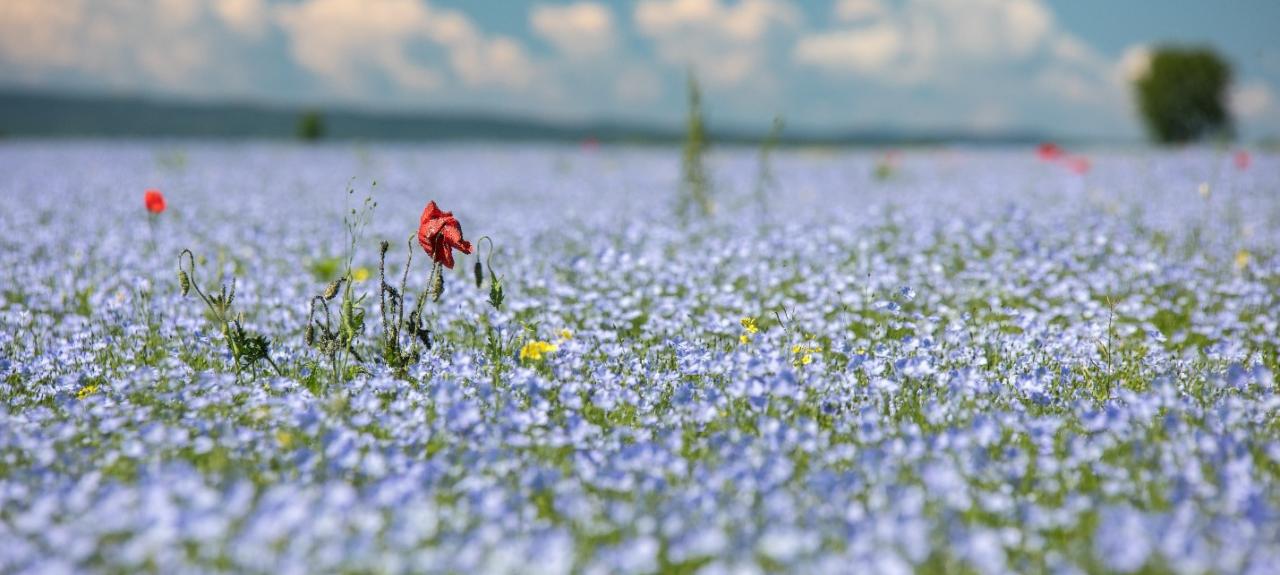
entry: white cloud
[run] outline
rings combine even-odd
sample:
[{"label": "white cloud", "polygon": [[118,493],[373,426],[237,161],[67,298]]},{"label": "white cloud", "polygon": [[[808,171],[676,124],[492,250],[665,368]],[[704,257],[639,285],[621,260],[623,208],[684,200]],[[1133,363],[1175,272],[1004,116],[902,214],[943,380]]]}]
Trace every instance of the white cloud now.
[{"label": "white cloud", "polygon": [[653,103],[661,96],[662,84],[658,75],[646,67],[634,66],[620,74],[616,79],[614,85],[614,94],[623,103],[632,105]]},{"label": "white cloud", "polygon": [[606,6],[593,2],[581,2],[576,4],[562,5],[536,5],[530,15],[530,23],[534,32],[553,45],[560,52],[572,58],[583,59],[597,58],[609,54],[615,47],[616,34],[612,12]]},{"label": "white cloud", "polygon": [[843,22],[854,22],[865,19],[878,17],[884,15],[887,10],[883,3],[879,0],[838,0],[833,6],[832,12],[836,19]]},{"label": "white cloud", "polygon": [[1027,59],[1043,50],[1053,36],[1053,15],[1036,0],[974,0],[961,3],[945,0],[911,0],[896,10],[872,1],[844,1],[836,6],[837,19],[852,20],[855,25],[811,33],[800,38],[792,55],[796,62],[837,75],[851,74],[894,82],[935,81],[937,74],[964,73],[966,69],[987,67]]},{"label": "white cloud", "polygon": [[1132,82],[1145,75],[1150,68],[1151,56],[1151,49],[1145,45],[1133,45],[1126,49],[1118,62],[1117,71],[1118,79],[1128,82]]},{"label": "white cloud", "polygon": [[[974,129],[992,129],[1012,124],[1014,117],[1033,125],[1047,125],[1054,120],[1030,115],[1049,107],[1059,108],[1054,117],[1076,116],[1087,120],[1073,125],[1072,130],[1102,130],[1110,133],[1131,127],[1132,116],[1126,69],[1140,66],[1140,51],[1135,50],[1124,63],[1105,57],[1075,35],[1059,27],[1043,0],[908,0],[896,6],[869,0],[844,0],[834,5],[836,25],[802,34],[790,54],[796,64],[823,72],[832,81],[859,81],[889,94],[920,95],[903,91],[925,84],[959,116],[971,119]],[[990,103],[1003,102],[999,115]]]},{"label": "white cloud", "polygon": [[1256,81],[1243,84],[1233,89],[1230,95],[1229,105],[1232,112],[1238,119],[1249,121],[1257,120],[1266,116],[1269,111],[1274,107],[1275,97],[1272,91],[1266,84]]},{"label": "white cloud", "polygon": [[85,11],[81,1],[53,2],[45,0],[7,0],[0,8],[0,58],[16,64],[34,67],[38,66],[73,67],[79,62],[81,54],[80,46],[72,40],[85,26]]},{"label": "white cloud", "polygon": [[895,10],[873,2],[842,2],[836,6],[837,18],[856,24],[801,36],[793,52],[794,61],[835,74],[848,74],[898,82],[932,80],[935,75],[962,71],[967,68],[1024,60],[1042,50],[1053,30],[1052,14],[1036,0],[973,0],[965,2],[942,0],[911,0]]},{"label": "white cloud", "polygon": [[799,63],[813,65],[836,73],[850,71],[865,75],[879,75],[888,71],[903,50],[903,37],[899,30],[890,25],[881,24],[863,28],[822,33],[805,37],[796,45],[795,58]]},{"label": "white cloud", "polygon": [[682,67],[691,66],[710,87],[738,87],[747,80],[760,81],[767,52],[767,39],[772,31],[791,32],[800,25],[800,14],[792,5],[775,0],[744,0],[731,6],[724,5],[718,0],[643,0],[635,7],[634,18],[638,31],[653,41],[659,57],[668,64]]},{"label": "white cloud", "polygon": [[[156,89],[185,93],[208,92],[200,80],[208,78],[217,66],[213,56],[215,39],[210,29],[204,25],[205,7],[196,0],[152,0],[132,2],[87,2],[80,0],[6,0],[0,4],[0,61],[15,67],[20,81],[37,78],[52,71],[73,72],[112,86]],[[220,76],[222,89],[234,80],[234,74]]]},{"label": "white cloud", "polygon": [[266,30],[266,11],[262,0],[217,0],[213,5],[214,11],[229,28],[253,38],[260,38]]},{"label": "white cloud", "polygon": [[382,73],[398,85],[416,91],[430,91],[441,87],[446,79],[442,71],[427,65],[413,56],[415,48],[444,48],[453,73],[469,87],[491,87],[518,88],[526,86],[535,73],[521,45],[507,37],[484,37],[462,13],[436,8],[416,0],[384,0],[377,2],[354,0],[308,0],[302,3],[275,7],[275,18],[290,40],[290,52],[300,65],[350,94],[365,93],[366,74],[371,71]]}]

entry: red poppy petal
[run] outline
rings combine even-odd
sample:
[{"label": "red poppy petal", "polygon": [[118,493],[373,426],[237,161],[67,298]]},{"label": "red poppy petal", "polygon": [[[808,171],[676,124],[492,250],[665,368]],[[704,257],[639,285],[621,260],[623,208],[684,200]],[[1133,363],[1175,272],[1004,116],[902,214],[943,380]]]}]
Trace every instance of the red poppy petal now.
[{"label": "red poppy petal", "polygon": [[455,221],[452,224],[443,226],[440,232],[444,236],[446,243],[455,244],[462,240],[462,233],[459,225]]},{"label": "red poppy petal", "polygon": [[441,250],[437,255],[437,260],[447,268],[452,269],[454,266],[454,259],[451,248],[446,244],[441,246]]}]

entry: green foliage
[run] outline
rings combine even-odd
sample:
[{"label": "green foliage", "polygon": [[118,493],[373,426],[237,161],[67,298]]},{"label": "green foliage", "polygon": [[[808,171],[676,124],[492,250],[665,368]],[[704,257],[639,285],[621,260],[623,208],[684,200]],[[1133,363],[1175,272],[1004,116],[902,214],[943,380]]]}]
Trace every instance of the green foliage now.
[{"label": "green foliage", "polygon": [[196,279],[196,259],[190,250],[185,249],[178,255],[178,277],[181,294],[185,298],[193,288],[197,295],[206,305],[210,319],[219,326],[233,360],[235,370],[238,376],[243,370],[253,368],[261,361],[268,363],[279,376],[284,374],[270,357],[270,341],[263,335],[246,330],[243,326],[243,315],[232,312],[235,299],[235,278],[231,281],[230,286],[223,284],[219,292],[204,292]]},{"label": "green foliage", "polygon": [[[346,252],[341,260],[342,272],[341,277],[329,283],[322,293],[311,298],[307,325],[304,335],[305,342],[329,359],[335,385],[342,383],[350,372],[349,365],[350,359],[363,364],[364,360],[357,350],[358,339],[364,332],[366,312],[364,305],[366,294],[356,294],[354,272],[354,258],[357,247],[363,240],[364,232],[371,220],[376,204],[370,195],[364,199],[359,209],[351,208],[343,220],[348,241]],[[336,323],[329,304],[337,300],[338,315]],[[348,186],[348,198],[354,194],[354,189]],[[385,286],[385,271],[380,275]]]},{"label": "green foliage", "polygon": [[695,210],[703,217],[709,217],[713,214],[714,206],[711,196],[711,184],[704,163],[704,156],[709,145],[709,141],[701,108],[701,92],[695,76],[690,72],[688,78],[688,115],[686,123],[686,135],[682,158],[682,193],[677,206],[678,216],[687,221]]},{"label": "green foliage", "polygon": [[298,139],[305,141],[312,142],[320,140],[325,137],[327,129],[323,115],[317,111],[309,111],[302,114],[297,121],[296,132]]},{"label": "green foliage", "polygon": [[1167,47],[1158,49],[1153,53],[1148,71],[1135,81],[1135,92],[1139,109],[1151,138],[1160,143],[1179,143],[1197,140],[1207,136],[1231,136],[1232,123],[1225,101],[1232,75],[1231,66],[1211,49]]},{"label": "green foliage", "polygon": [[772,169],[771,154],[773,150],[779,143],[785,123],[781,116],[775,116],[770,131],[762,143],[759,156],[759,162],[758,175],[754,193],[762,225],[768,213],[768,200],[769,192],[778,185]]}]

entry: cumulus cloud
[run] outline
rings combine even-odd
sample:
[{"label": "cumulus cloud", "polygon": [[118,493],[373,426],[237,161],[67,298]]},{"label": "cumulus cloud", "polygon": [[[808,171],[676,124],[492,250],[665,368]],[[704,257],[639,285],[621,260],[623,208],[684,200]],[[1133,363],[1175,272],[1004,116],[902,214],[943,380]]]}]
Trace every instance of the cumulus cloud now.
[{"label": "cumulus cloud", "polygon": [[645,66],[633,66],[618,75],[614,83],[614,95],[623,103],[631,105],[652,103],[660,97],[662,90],[661,78],[654,72]]},{"label": "cumulus cloud", "polygon": [[0,61],[14,68],[20,79],[37,78],[49,72],[74,72],[116,86],[144,85],[176,92],[196,92],[203,88],[197,80],[207,77],[217,67],[213,57],[216,38],[205,22],[205,7],[199,0],[146,0],[134,2],[90,2],[83,0],[7,0],[0,5]]},{"label": "cumulus cloud", "polygon": [[267,12],[264,5],[263,0],[217,0],[213,5],[214,11],[225,24],[230,28],[245,35],[255,38],[261,37],[265,31],[267,23],[266,18]]},{"label": "cumulus cloud", "polygon": [[519,43],[507,37],[486,37],[460,12],[436,8],[416,0],[385,0],[377,2],[354,0],[308,0],[302,3],[275,7],[275,20],[287,35],[291,54],[303,68],[327,80],[340,90],[350,93],[362,93],[369,71],[380,73],[399,86],[418,91],[430,91],[441,87],[445,79],[444,72],[415,57],[415,49],[438,48],[446,51],[450,70],[468,86],[518,88],[526,87],[533,76],[532,64]]},{"label": "cumulus cloud", "polygon": [[[802,33],[790,54],[798,66],[815,70],[834,82],[850,82],[901,93],[924,86],[948,100],[948,106],[968,111],[960,113],[979,129],[995,129],[1025,118],[1029,110],[1044,109],[1050,102],[1090,118],[1091,128],[1113,127],[1130,122],[1131,99],[1127,92],[1126,70],[1140,66],[1141,51],[1135,49],[1123,63],[1106,57],[1055,22],[1052,12],[1039,0],[909,0],[896,6],[874,0],[842,0],[833,6],[833,26]],[[992,106],[993,97],[1002,103],[1002,110]]]},{"label": "cumulus cloud", "polygon": [[838,0],[833,6],[832,12],[836,19],[843,22],[853,22],[883,16],[887,11],[885,5],[879,0]]},{"label": "cumulus cloud", "polygon": [[1275,97],[1268,85],[1255,81],[1243,84],[1233,89],[1229,99],[1229,106],[1233,114],[1240,120],[1249,121],[1257,120],[1267,115],[1274,108]]},{"label": "cumulus cloud", "polygon": [[851,72],[863,75],[877,75],[888,72],[895,66],[904,49],[904,36],[898,28],[888,24],[878,24],[854,30],[846,30],[814,34],[806,37],[796,46],[795,55],[797,62],[809,64],[834,72]]},{"label": "cumulus cloud", "polygon": [[1117,66],[1118,79],[1128,82],[1133,82],[1145,75],[1150,68],[1151,58],[1151,51],[1148,46],[1140,44],[1131,46],[1122,54]]},{"label": "cumulus cloud", "polygon": [[606,6],[592,1],[566,5],[538,5],[533,8],[530,17],[530,24],[533,31],[556,48],[561,53],[571,58],[582,59],[598,58],[607,55],[613,51],[617,33],[614,27],[614,19],[611,10]]},{"label": "cumulus cloud", "polygon": [[76,0],[64,2],[51,2],[44,0],[10,0],[0,7],[0,57],[11,63],[32,67],[71,67],[79,64],[82,53],[81,46],[73,41],[76,35],[84,29],[86,21],[83,2]]},{"label": "cumulus cloud", "polygon": [[1042,49],[1052,32],[1052,14],[1036,0],[975,0],[961,3],[943,0],[911,0],[898,9],[891,9],[876,1],[839,2],[835,8],[836,19],[853,24],[803,35],[793,51],[794,61],[835,74],[850,74],[892,81],[920,81],[951,71],[1024,59]]},{"label": "cumulus cloud", "polygon": [[635,6],[634,19],[638,31],[653,42],[659,58],[670,65],[693,67],[703,81],[713,87],[739,87],[749,78],[759,80],[767,55],[769,34],[774,31],[790,33],[800,26],[801,15],[792,5],[776,0],[744,0],[733,5],[726,5],[717,0],[643,0]]}]

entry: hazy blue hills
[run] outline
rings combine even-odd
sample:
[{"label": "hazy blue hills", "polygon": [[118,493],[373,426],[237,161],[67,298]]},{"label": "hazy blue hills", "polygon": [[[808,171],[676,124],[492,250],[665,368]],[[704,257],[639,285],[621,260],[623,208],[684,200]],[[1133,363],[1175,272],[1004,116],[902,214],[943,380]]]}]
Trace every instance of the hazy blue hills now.
[{"label": "hazy blue hills", "polygon": [[[120,96],[95,96],[0,90],[0,135],[10,137],[168,137],[294,139],[301,117],[311,109],[231,102],[196,102]],[[652,127],[639,123],[615,122],[562,123],[510,116],[436,112],[380,112],[336,108],[320,110],[326,138],[345,140],[576,142],[591,139],[603,142],[649,143],[658,144],[677,142],[684,137],[679,125]],[[782,139],[788,144],[863,145],[892,145],[941,143],[1004,144],[1038,142],[1043,136],[1031,133],[988,133],[952,132],[912,133],[887,129],[822,133],[789,133]],[[714,129],[710,132],[714,141],[730,143],[756,143],[764,137],[763,132]]]}]

